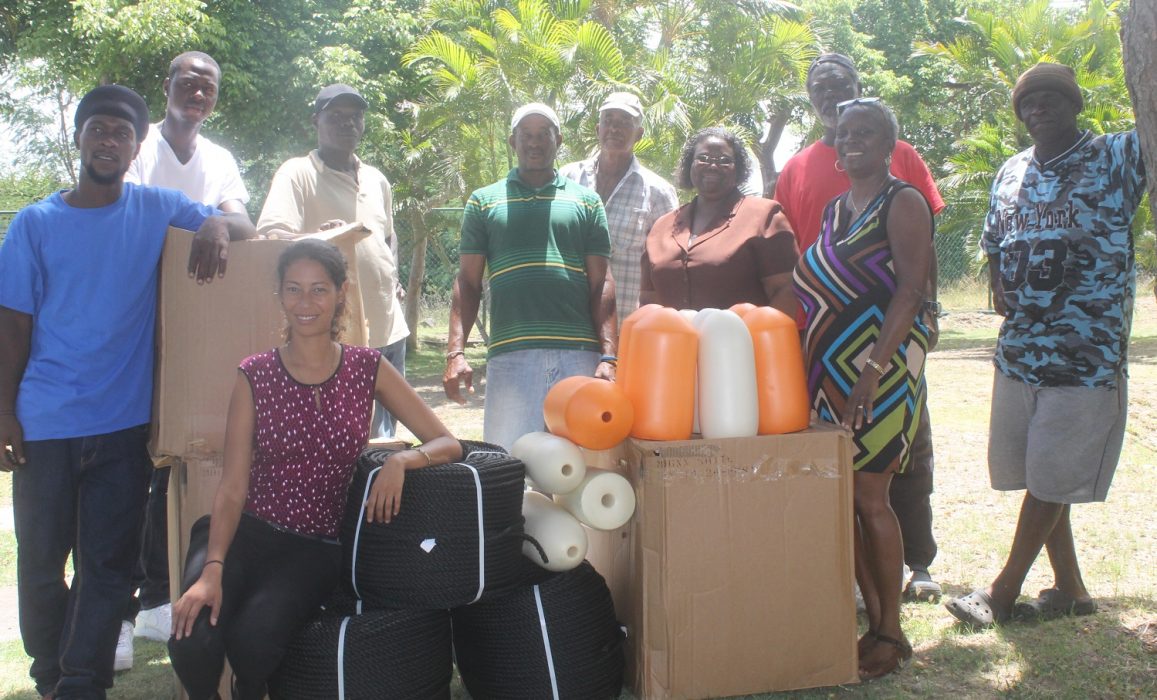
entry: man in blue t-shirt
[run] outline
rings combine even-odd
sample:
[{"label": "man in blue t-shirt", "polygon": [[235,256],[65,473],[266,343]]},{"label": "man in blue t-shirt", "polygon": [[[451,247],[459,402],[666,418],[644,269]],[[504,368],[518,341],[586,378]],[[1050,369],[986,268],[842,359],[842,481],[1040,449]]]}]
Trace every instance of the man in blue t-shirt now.
[{"label": "man in blue t-shirt", "polygon": [[[997,490],[1026,490],[1007,563],[990,586],[946,603],[953,616],[972,625],[986,626],[1012,619],[1043,619],[1096,612],[1097,606],[1083,583],[1072,531],[1071,504],[1105,500],[1121,450],[1127,410],[1127,351],[1135,285],[1131,224],[1145,190],[1145,169],[1136,132],[1095,135],[1076,126],[1084,100],[1070,67],[1042,62],[1020,76],[1012,93],[1014,110],[1032,137],[1035,146],[1009,159],[996,175],[983,234],[996,310],[1005,317],[998,337],[989,448],[990,481]],[[1044,546],[1054,572],[1054,584],[1029,601],[1016,603],[1023,581]]]},{"label": "man in blue t-shirt", "polygon": [[[141,97],[128,88],[109,84],[88,92],[78,105],[75,123],[81,168],[76,188],[54,194],[16,214],[0,251],[0,447],[0,468],[12,470],[20,629],[38,694],[51,698],[104,698],[113,680],[113,657],[137,555],[151,462],[146,446],[151,407],[158,264],[168,226],[197,230],[188,263],[189,274],[205,284],[225,272],[228,242],[254,235],[249,218],[196,203],[177,191],[124,184],[124,176],[148,129],[148,109]],[[71,588],[62,576],[70,554],[75,568]]]}]

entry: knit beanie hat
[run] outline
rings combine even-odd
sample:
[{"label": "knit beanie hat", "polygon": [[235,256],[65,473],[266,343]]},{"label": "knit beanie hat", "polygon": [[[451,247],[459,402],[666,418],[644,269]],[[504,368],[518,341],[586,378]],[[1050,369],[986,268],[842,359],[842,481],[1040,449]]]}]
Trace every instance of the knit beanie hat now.
[{"label": "knit beanie hat", "polygon": [[1042,90],[1053,90],[1063,95],[1072,101],[1077,107],[1078,112],[1082,111],[1084,104],[1080,89],[1076,81],[1073,69],[1065,65],[1053,63],[1038,63],[1020,75],[1013,89],[1012,98],[1015,113],[1020,120],[1020,102],[1029,93]]}]

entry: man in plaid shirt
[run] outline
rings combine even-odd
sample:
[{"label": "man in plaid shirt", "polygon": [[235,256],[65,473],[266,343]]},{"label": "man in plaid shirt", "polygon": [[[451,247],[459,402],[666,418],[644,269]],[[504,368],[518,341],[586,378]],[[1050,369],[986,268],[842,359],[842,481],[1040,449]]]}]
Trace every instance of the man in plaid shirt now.
[{"label": "man in plaid shirt", "polygon": [[677,195],[672,185],[652,171],[642,166],[634,155],[633,148],[643,135],[643,109],[639,99],[631,93],[616,92],[610,94],[600,107],[598,129],[599,150],[590,159],[569,163],[559,170],[560,174],[598,192],[604,204],[609,224],[612,246],[611,271],[615,284],[617,315],[619,324],[638,307],[641,276],[640,264],[646,237],[653,223],[660,217],[678,206]]}]

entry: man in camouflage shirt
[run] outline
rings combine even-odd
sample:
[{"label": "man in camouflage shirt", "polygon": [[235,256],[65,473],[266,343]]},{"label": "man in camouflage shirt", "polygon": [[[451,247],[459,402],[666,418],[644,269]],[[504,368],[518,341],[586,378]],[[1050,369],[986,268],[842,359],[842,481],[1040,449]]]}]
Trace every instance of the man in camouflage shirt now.
[{"label": "man in camouflage shirt", "polygon": [[[983,235],[996,311],[1004,316],[994,360],[996,371],[991,410],[989,465],[992,486],[999,490],[1026,490],[1008,561],[991,585],[946,604],[955,617],[973,625],[986,626],[1012,619],[1047,619],[1063,615],[1094,613],[1097,606],[1083,583],[1071,528],[1070,504],[1105,500],[1120,452],[1127,409],[1126,357],[1135,287],[1131,222],[1145,191],[1145,171],[1136,132],[1095,135],[1076,126],[1084,102],[1070,67],[1042,62],[1022,74],[1013,90],[1013,107],[1034,141],[1033,147],[1009,159],[997,173]],[[1055,574],[1054,585],[1029,602],[1016,603],[1023,581],[1044,546]]]}]

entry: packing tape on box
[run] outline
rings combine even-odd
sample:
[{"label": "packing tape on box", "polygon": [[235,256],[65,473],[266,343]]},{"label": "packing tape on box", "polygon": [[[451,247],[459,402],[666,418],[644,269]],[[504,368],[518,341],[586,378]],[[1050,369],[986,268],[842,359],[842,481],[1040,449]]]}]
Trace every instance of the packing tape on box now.
[{"label": "packing tape on box", "polygon": [[735,462],[716,441],[698,440],[680,444],[648,446],[648,451],[654,459],[646,473],[653,474],[661,481],[679,481],[689,479],[703,482],[724,480],[740,482],[754,480],[772,481],[798,477],[816,477],[836,480],[842,476],[839,459],[804,455],[780,456],[765,456],[748,463]]}]

